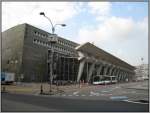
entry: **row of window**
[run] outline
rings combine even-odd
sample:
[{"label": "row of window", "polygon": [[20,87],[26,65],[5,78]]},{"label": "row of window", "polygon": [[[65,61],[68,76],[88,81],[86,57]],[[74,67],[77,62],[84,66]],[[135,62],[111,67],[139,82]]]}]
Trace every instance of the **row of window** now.
[{"label": "row of window", "polygon": [[39,36],[43,38],[48,38],[48,35],[46,34],[40,33],[36,31],[34,32],[36,36]]},{"label": "row of window", "polygon": [[[58,39],[58,43],[64,46],[70,47],[71,48],[75,48],[75,46],[74,45],[67,42],[66,42],[59,40]],[[48,38],[50,37],[46,34],[41,33],[36,31],[34,31],[34,34],[37,36],[44,38]]]},{"label": "row of window", "polygon": [[52,46],[51,43],[49,43],[36,39],[34,39],[33,42],[37,44],[41,44],[40,45],[52,48],[56,49],[58,51],[64,52],[68,54],[74,54],[74,52],[70,51],[67,49],[60,47],[56,46]]},{"label": "row of window", "polygon": [[69,43],[68,43],[58,40],[58,43],[64,46],[70,47],[71,48],[75,48],[75,46]]}]

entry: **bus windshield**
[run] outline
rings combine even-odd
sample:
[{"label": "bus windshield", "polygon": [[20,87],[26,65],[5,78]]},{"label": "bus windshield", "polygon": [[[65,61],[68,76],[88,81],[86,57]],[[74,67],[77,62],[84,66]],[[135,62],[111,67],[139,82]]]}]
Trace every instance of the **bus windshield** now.
[{"label": "bus windshield", "polygon": [[100,77],[98,76],[93,78],[95,79],[94,80],[95,82],[100,81]]}]

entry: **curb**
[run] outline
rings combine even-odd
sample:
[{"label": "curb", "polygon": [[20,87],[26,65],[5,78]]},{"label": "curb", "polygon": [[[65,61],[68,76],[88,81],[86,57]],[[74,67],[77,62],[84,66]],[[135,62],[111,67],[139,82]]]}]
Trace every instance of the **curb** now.
[{"label": "curb", "polygon": [[148,89],[136,88],[125,88],[127,89],[131,89],[142,90],[148,90]]}]

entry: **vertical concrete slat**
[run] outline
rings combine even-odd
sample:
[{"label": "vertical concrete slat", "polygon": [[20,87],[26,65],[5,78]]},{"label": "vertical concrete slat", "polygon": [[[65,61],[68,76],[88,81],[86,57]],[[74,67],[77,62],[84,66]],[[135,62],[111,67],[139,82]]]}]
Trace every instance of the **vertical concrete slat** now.
[{"label": "vertical concrete slat", "polygon": [[84,60],[80,62],[78,74],[77,78],[77,82],[79,82],[83,72],[85,61],[86,60]]},{"label": "vertical concrete slat", "polygon": [[106,64],[106,67],[104,69],[104,74],[105,76],[108,70],[108,66]]},{"label": "vertical concrete slat", "polygon": [[101,64],[98,69],[97,71],[97,75],[100,75],[100,73],[102,69],[102,64]]},{"label": "vertical concrete slat", "polygon": [[118,81],[119,79],[119,71],[121,70],[117,69],[116,73],[116,77]]},{"label": "vertical concrete slat", "polygon": [[112,66],[109,71],[109,74],[107,75],[111,76],[111,75],[113,68]]},{"label": "vertical concrete slat", "polygon": [[88,78],[88,82],[89,82],[93,72],[95,66],[95,62],[90,66]]}]

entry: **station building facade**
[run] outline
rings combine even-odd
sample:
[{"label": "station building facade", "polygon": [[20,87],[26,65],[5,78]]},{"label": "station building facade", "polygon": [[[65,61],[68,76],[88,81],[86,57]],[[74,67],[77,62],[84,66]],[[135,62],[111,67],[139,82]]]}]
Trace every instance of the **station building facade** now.
[{"label": "station building facade", "polygon": [[[61,80],[68,80],[80,82],[78,81],[83,80],[86,82],[91,82],[92,78],[97,75],[108,75],[112,76],[113,75],[117,77],[118,81],[124,81],[127,79],[132,80],[135,74],[135,67],[134,67],[118,58],[110,54],[90,43],[86,43],[81,45],[77,43],[68,40],[56,35],[54,35],[28,24],[21,24],[7,30],[2,33],[2,72],[10,72],[15,73],[16,81],[20,80],[26,82],[44,82],[49,81],[51,71],[54,79]],[[57,37],[55,41],[57,43],[50,43],[53,41],[53,37]],[[50,64],[52,64],[52,68],[50,68]]]}]

